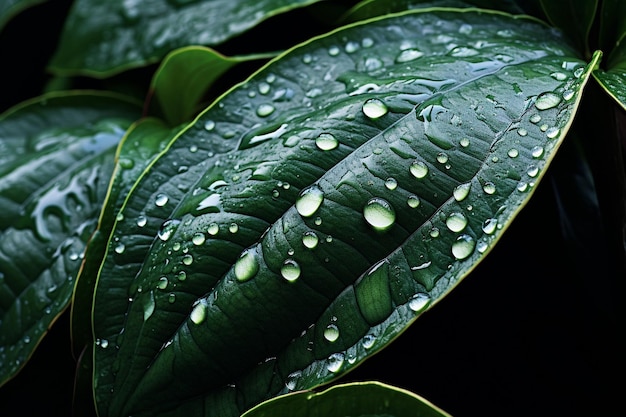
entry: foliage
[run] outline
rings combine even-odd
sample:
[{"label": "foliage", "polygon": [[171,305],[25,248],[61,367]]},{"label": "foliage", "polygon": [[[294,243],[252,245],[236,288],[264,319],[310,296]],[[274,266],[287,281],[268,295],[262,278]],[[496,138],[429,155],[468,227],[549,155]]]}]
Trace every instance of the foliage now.
[{"label": "foliage", "polygon": [[[459,404],[438,402],[438,390],[428,391],[427,359],[446,361],[423,342],[438,338],[444,327],[419,318],[450,306],[451,290],[473,271],[477,281],[494,257],[500,275],[518,276],[507,259],[541,259],[542,223],[559,233],[551,239],[565,248],[546,255],[573,279],[560,278],[555,291],[575,298],[572,318],[605,354],[589,373],[620,370],[618,327],[623,324],[624,220],[624,175],[622,152],[626,103],[626,15],[620,1],[395,1],[198,0],[41,2],[0,0],[0,45],[15,45],[25,22],[37,22],[56,35],[35,77],[15,57],[15,85],[0,113],[0,386],[0,394],[13,388],[57,319],[68,320],[76,370],[73,406],[75,415],[126,416],[348,415],[448,415],[445,411],[409,391],[387,384],[353,381],[376,378],[359,372],[381,356],[387,367],[416,374],[423,383],[410,389],[434,393],[437,405],[454,412]],[[538,293],[553,294],[539,262],[530,266],[533,275],[507,284],[529,311]],[[507,250],[508,228],[514,230],[525,206],[538,207],[519,236],[532,244]],[[482,303],[508,303],[491,283],[488,291],[465,302],[462,309],[479,310]],[[396,360],[384,352],[417,340],[415,358]],[[612,410],[614,390],[601,388],[603,407],[592,397],[593,409]],[[545,223],[535,217],[552,207],[557,216]],[[313,390],[341,379],[352,381],[317,393]],[[55,27],[49,13],[57,13],[64,25]],[[447,306],[432,308],[446,297]]]}]

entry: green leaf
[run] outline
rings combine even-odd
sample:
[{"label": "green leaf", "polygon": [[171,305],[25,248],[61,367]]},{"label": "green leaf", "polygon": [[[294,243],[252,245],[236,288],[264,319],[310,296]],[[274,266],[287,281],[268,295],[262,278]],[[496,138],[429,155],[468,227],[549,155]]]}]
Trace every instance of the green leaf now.
[{"label": "green leaf", "polygon": [[[94,334],[107,345],[94,346],[94,387],[99,414],[109,416],[235,416],[266,399],[296,389],[308,389],[333,380],[387,345],[421,314],[440,300],[490,251],[517,212],[525,205],[568,130],[590,71],[558,33],[533,19],[471,10],[428,10],[388,16],[348,26],[299,46],[278,57],[244,83],[233,88],[189,125],[143,175],[122,206],[123,220],[116,223],[96,287],[94,299]],[[127,249],[121,255],[112,249],[121,242]],[[146,216],[147,223],[137,226],[138,216]]]},{"label": "green leaf", "polygon": [[0,0],[0,32],[8,22],[15,16],[24,10],[28,8],[45,2],[47,0]]},{"label": "green leaf", "polygon": [[59,46],[50,63],[50,69],[58,75],[82,74],[97,77],[106,77],[118,72],[156,62],[161,59],[169,52],[181,47],[192,45],[215,46],[251,28],[260,22],[272,16],[314,3],[320,0],[260,0],[252,2],[245,0],[164,0],[142,1],[112,0],[105,2],[94,0],[76,0],[72,7],[59,42]]},{"label": "green leaf", "polygon": [[15,107],[0,116],[0,384],[4,383],[21,369],[56,318],[68,305],[86,242],[95,226],[112,171],[114,151],[126,128],[140,113],[140,107],[118,96],[86,92],[50,94]]},{"label": "green leaf", "polygon": [[606,92],[611,97],[624,109],[626,110],[626,64],[623,68],[614,68],[607,71],[600,69],[596,69],[593,73],[595,79]]},{"label": "green leaf", "polygon": [[599,36],[600,48],[604,51],[608,58],[609,68],[616,63],[622,62],[626,62],[626,42],[623,41],[626,37],[626,3],[620,0],[603,0],[601,10],[601,20]]},{"label": "green leaf", "polygon": [[100,214],[97,229],[91,237],[85,255],[86,261],[82,266],[77,277],[71,308],[71,328],[74,353],[76,357],[87,346],[93,344],[91,320],[92,300],[96,277],[106,251],[106,246],[114,224],[117,218],[124,199],[144,170],[181,128],[173,129],[167,127],[161,120],[146,118],[137,122],[130,127],[117,149],[111,185],[104,201],[104,206]]},{"label": "green leaf", "polygon": [[152,79],[151,90],[157,106],[167,122],[173,126],[191,121],[200,111],[199,106],[204,95],[208,89],[220,76],[239,63],[255,60],[267,59],[277,55],[272,54],[232,57],[226,57],[209,48],[196,46],[190,46],[171,52],[163,61]]},{"label": "green leaf", "polygon": [[315,416],[338,417],[350,416],[358,417],[444,417],[449,415],[420,396],[405,390],[378,382],[363,382],[338,385],[318,393],[306,392],[300,392],[289,394],[264,402],[245,413],[241,417],[304,417]]},{"label": "green leaf", "polygon": [[586,56],[591,56],[589,45],[589,35],[591,27],[593,23],[598,5],[598,0],[569,0],[565,1],[541,0],[542,7],[546,15],[552,24],[560,29],[570,37],[577,47],[578,50]]}]

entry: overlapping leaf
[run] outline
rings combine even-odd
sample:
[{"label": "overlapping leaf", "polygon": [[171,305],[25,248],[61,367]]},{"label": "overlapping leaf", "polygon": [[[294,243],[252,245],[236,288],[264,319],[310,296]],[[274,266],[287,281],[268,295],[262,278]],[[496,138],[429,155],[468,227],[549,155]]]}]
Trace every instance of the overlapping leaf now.
[{"label": "overlapping leaf", "polygon": [[0,3],[0,32],[9,20],[22,11],[28,8],[41,3],[45,2],[47,0],[2,0]]},{"label": "overlapping leaf", "polygon": [[113,167],[113,156],[117,145],[127,127],[140,114],[140,107],[119,97],[95,93],[75,93],[71,94],[51,94],[9,110],[0,117],[0,365],[0,383],[6,382],[23,366],[58,315],[67,307],[85,246],[98,217]]},{"label": "overlapping leaf", "polygon": [[586,54],[590,54],[589,43],[589,35],[591,27],[593,23],[598,5],[598,0],[576,0],[558,1],[541,0],[541,5],[547,17],[554,25],[568,35],[580,51]]},{"label": "overlapping leaf", "polygon": [[260,0],[256,1],[234,0],[159,0],[153,1],[131,0],[113,0],[105,2],[94,0],[77,0],[73,4],[61,37],[58,48],[50,63],[51,69],[59,74],[85,74],[102,77],[128,69],[156,62],[172,50],[189,45],[215,46],[247,30],[271,16],[313,3],[320,0]]},{"label": "overlapping leaf", "polygon": [[98,281],[94,300],[96,401],[101,416],[185,415],[234,416],[267,398],[296,389],[310,388],[334,379],[389,343],[424,311],[438,301],[487,254],[510,221],[529,198],[570,125],[583,86],[595,62],[587,69],[557,33],[533,20],[497,13],[434,9],[391,16],[354,25],[299,46],[274,61],[201,114],[146,171],[122,207],[123,220],[117,222]]}]

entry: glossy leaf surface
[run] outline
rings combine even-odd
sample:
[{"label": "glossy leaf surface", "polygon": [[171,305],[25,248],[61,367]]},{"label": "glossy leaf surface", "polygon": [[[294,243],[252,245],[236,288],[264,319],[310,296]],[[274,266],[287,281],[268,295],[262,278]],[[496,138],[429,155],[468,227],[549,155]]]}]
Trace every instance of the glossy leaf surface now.
[{"label": "glossy leaf surface", "polygon": [[[115,157],[115,165],[110,186],[99,217],[97,229],[90,239],[85,255],[86,260],[83,264],[79,272],[73,296],[71,320],[72,324],[72,337],[74,352],[76,358],[86,346],[91,346],[92,341],[91,313],[93,293],[99,266],[102,262],[111,231],[117,218],[124,199],[144,170],[175,135],[179,129],[171,129],[158,119],[144,118],[130,127],[117,149]],[[122,250],[118,245],[117,250]]]},{"label": "glossy leaf surface", "polygon": [[[106,344],[94,346],[96,401],[101,415],[235,416],[268,397],[329,382],[385,346],[457,284],[485,256],[532,193],[568,129],[589,71],[558,33],[533,20],[497,13],[454,10],[430,10],[401,14],[350,26],[295,48],[275,60],[202,113],[146,171],[122,207],[123,220],[116,223],[97,284],[94,305],[95,336]],[[113,249],[121,242],[126,249],[122,254]]]},{"label": "glossy leaf surface", "polygon": [[375,382],[366,382],[338,385],[318,393],[304,391],[282,396],[265,402],[245,413],[242,417],[308,417],[312,416],[343,417],[347,416],[364,417],[445,417],[449,415],[420,396],[393,386]]},{"label": "glossy leaf surface", "polygon": [[592,73],[601,86],[622,108],[626,110],[626,67],[616,68],[606,71],[599,69]]},{"label": "glossy leaf surface", "polygon": [[209,87],[223,74],[237,64],[251,60],[270,59],[271,55],[262,55],[234,57],[226,57],[209,48],[196,46],[190,46],[174,51],[166,57],[155,74],[151,84],[151,91],[156,104],[169,124],[176,125],[190,121],[200,112],[198,106]]},{"label": "glossy leaf surface", "polygon": [[50,63],[51,69],[58,74],[85,74],[97,77],[104,77],[121,71],[155,62],[164,57],[169,52],[181,47],[192,45],[215,46],[247,30],[271,16],[313,3],[320,0],[172,0],[140,1],[116,0],[102,2],[95,0],[76,0],[72,7],[59,43],[59,47]]},{"label": "glossy leaf surface", "polygon": [[125,130],[140,112],[140,107],[119,97],[94,93],[78,93],[66,95],[51,94],[12,109],[0,116],[0,383],[6,382],[23,366],[58,315],[67,307],[86,243],[95,226],[110,179],[115,149]]}]

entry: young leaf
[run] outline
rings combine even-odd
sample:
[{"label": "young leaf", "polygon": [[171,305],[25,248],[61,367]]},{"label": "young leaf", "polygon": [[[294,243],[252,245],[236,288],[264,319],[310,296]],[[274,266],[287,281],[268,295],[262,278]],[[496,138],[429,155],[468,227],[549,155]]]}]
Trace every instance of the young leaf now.
[{"label": "young leaf", "polygon": [[270,59],[276,54],[230,57],[224,56],[209,48],[197,46],[191,46],[176,50],[166,56],[153,78],[150,89],[155,103],[167,122],[172,125],[190,122],[199,112],[198,106],[209,87],[223,74],[237,64],[252,60]]},{"label": "young leaf", "polygon": [[269,400],[255,407],[242,415],[242,417],[306,417],[311,416],[342,417],[346,416],[363,417],[447,417],[450,415],[438,408],[420,396],[402,389],[378,382],[363,382],[338,385],[318,393],[304,391],[286,395]]},{"label": "young leaf", "polygon": [[137,1],[111,0],[104,2],[96,0],[76,0],[73,5],[65,25],[57,50],[50,63],[51,70],[60,75],[84,74],[95,77],[106,77],[118,72],[156,62],[172,50],[189,45],[215,46],[249,29],[271,16],[314,3],[320,0],[260,0],[252,2],[245,0],[171,0]]},{"label": "young leaf", "polygon": [[11,109],[0,117],[0,384],[4,383],[21,369],[56,318],[67,307],[86,242],[94,228],[103,201],[113,167],[113,157],[117,144],[131,121],[140,114],[140,106],[114,95],[87,92],[83,93],[50,94]]},{"label": "young leaf", "polygon": [[[388,16],[349,26],[289,50],[217,101],[180,134],[142,176],[122,206],[123,220],[117,222],[98,278],[94,300],[94,334],[107,345],[94,346],[94,380],[97,407],[101,415],[167,416],[200,415],[235,416],[265,399],[295,389],[307,389],[333,380],[388,344],[459,282],[491,249],[514,216],[527,202],[569,127],[594,61],[588,69],[557,32],[532,19],[485,11],[429,9]],[[127,250],[116,254],[114,246],[122,242]],[[139,215],[147,219],[138,227]]]}]

